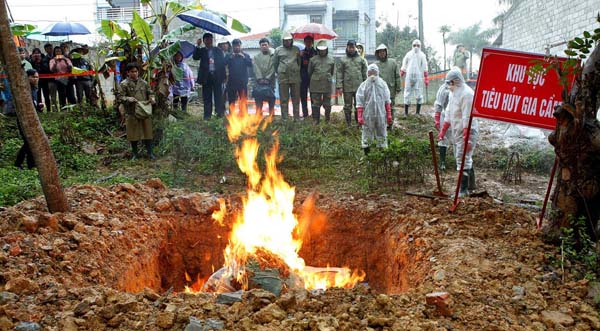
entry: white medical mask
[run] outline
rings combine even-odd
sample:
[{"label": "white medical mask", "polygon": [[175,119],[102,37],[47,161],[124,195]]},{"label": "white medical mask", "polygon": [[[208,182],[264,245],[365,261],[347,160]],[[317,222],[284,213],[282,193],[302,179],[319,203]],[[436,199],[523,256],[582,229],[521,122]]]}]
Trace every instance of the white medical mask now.
[{"label": "white medical mask", "polygon": [[369,76],[369,80],[372,82],[374,82],[376,80],[377,76],[378,75],[371,75],[373,76]]}]

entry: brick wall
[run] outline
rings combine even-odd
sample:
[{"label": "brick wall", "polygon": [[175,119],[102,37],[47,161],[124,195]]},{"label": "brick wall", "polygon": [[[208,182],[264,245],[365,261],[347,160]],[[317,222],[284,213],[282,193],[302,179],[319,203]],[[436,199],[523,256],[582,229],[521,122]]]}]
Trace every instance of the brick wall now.
[{"label": "brick wall", "polygon": [[[596,21],[596,17],[600,11],[600,0],[523,0],[511,8],[507,14],[505,20],[501,47],[516,50],[539,53],[545,53],[547,45],[567,41],[581,35],[584,30],[592,31],[600,26]],[[559,55],[564,55],[565,43],[551,48],[549,53]]]}]

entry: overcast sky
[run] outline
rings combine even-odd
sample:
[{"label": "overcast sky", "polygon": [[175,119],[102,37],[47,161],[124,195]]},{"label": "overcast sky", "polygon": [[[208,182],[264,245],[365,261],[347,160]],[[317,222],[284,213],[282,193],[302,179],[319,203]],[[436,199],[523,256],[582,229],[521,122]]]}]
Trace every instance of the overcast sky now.
[{"label": "overcast sky", "polygon": [[[438,51],[438,55],[442,55],[442,39],[438,28],[445,24],[451,26],[453,31],[466,27],[481,21],[483,29],[492,27],[492,19],[500,13],[502,9],[498,4],[498,0],[423,0],[424,18],[425,42],[431,45]],[[95,20],[96,0],[54,0],[50,1],[28,0],[8,0],[9,6],[16,22],[35,22],[41,29],[53,22],[69,20],[68,21],[84,23],[91,30],[95,29]],[[208,8],[229,14],[250,26],[253,33],[263,32],[278,26],[279,0],[206,0],[202,1]],[[404,0],[396,1],[376,0],[377,19],[386,20],[395,26],[397,20],[400,27],[407,25],[417,29],[418,0]],[[87,38],[74,36],[72,40],[79,41]]]}]

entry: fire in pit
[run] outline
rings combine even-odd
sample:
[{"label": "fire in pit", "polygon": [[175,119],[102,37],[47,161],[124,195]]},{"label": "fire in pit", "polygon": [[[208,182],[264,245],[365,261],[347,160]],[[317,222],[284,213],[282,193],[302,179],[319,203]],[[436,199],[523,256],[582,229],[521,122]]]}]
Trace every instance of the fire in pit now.
[{"label": "fire in pit", "polygon": [[[277,168],[278,154],[278,142],[265,156],[266,169],[261,173],[257,161],[259,146],[256,134],[259,129],[264,129],[270,122],[272,118],[240,111],[231,113],[228,117],[228,136],[230,141],[236,145],[235,154],[239,169],[249,178],[246,196],[242,198],[242,210],[232,212],[233,224],[227,246],[224,251],[224,264],[202,287],[203,291],[218,292],[229,292],[254,286],[263,287],[282,279],[286,280],[284,286],[295,287],[302,287],[309,290],[336,287],[351,288],[364,279],[366,274],[362,271],[353,271],[345,267],[326,267],[320,268],[307,266],[304,259],[298,254],[302,246],[302,239],[311,220],[307,217],[301,220],[293,211],[294,207],[295,190],[285,180]],[[220,223],[228,213],[226,206],[222,202],[221,209],[212,216]],[[197,284],[186,290],[193,292],[198,288]],[[309,200],[306,205],[311,206],[313,201]],[[280,288],[282,283],[275,286]]]}]

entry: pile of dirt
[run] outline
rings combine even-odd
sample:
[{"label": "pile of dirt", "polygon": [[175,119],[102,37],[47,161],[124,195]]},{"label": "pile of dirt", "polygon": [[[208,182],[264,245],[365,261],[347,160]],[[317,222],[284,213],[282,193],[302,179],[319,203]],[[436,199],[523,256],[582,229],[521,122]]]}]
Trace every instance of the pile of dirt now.
[{"label": "pile of dirt", "polygon": [[[206,277],[221,266],[230,226],[230,219],[222,226],[214,223],[209,216],[219,208],[218,195],[166,189],[158,179],[141,184],[121,184],[110,187],[78,186],[66,189],[72,212],[48,214],[42,197],[0,210],[0,330],[209,330],[600,330],[600,317],[591,297],[600,296],[600,287],[585,281],[574,281],[571,276],[552,266],[548,259],[557,249],[542,243],[535,228],[535,216],[519,208],[495,204],[491,199],[467,199],[454,214],[448,214],[448,200],[397,199],[386,195],[319,197],[316,205],[328,218],[328,222],[314,222],[308,227],[300,255],[312,266],[345,266],[366,271],[366,282],[353,289],[332,289],[325,291],[287,291],[278,297],[264,290],[251,290],[229,301],[212,294],[186,294],[182,290],[186,284],[185,273],[193,277]],[[447,292],[435,295],[438,305],[427,305],[425,296],[436,292]],[[225,197],[228,205],[239,206],[239,196]],[[300,195],[298,205],[306,197]]]}]

